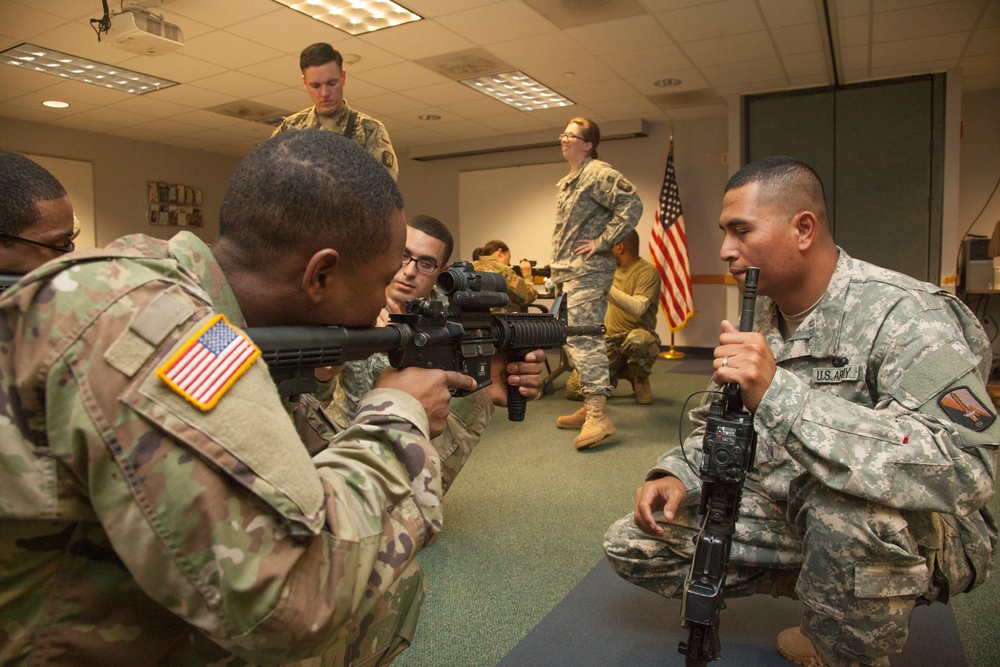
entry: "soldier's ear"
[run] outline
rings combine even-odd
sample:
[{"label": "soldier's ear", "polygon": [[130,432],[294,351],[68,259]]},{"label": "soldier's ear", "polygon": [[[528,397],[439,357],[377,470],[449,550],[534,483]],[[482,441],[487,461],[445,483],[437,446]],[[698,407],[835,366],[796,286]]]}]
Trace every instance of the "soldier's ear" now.
[{"label": "soldier's ear", "polygon": [[302,289],[311,303],[318,304],[322,302],[327,292],[331,288],[333,280],[333,274],[340,262],[338,250],[330,248],[324,248],[314,253],[309,259],[302,277]]}]

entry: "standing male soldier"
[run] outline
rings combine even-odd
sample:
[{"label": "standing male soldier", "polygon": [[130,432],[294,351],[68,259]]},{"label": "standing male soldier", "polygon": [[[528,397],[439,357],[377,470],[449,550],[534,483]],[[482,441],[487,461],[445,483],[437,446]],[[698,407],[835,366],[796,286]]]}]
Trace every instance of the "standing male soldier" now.
[{"label": "standing male soldier", "polygon": [[347,73],[343,68],[343,59],[341,54],[328,43],[315,43],[305,48],[300,55],[300,67],[303,83],[314,105],[285,118],[271,136],[293,129],[317,129],[334,132],[350,139],[364,148],[376,158],[396,181],[398,176],[398,163],[386,128],[380,121],[350,108],[343,96]]},{"label": "standing male soldier", "polygon": [[[621,378],[631,382],[637,403],[643,405],[652,404],[652,395],[649,377],[660,350],[660,341],[655,329],[661,280],[654,266],[639,256],[639,235],[633,229],[622,241],[613,247],[617,268],[608,298],[609,303],[605,319],[607,352],[612,386],[616,386]],[[578,372],[574,370],[566,384],[566,398],[573,400],[583,400]]]}]

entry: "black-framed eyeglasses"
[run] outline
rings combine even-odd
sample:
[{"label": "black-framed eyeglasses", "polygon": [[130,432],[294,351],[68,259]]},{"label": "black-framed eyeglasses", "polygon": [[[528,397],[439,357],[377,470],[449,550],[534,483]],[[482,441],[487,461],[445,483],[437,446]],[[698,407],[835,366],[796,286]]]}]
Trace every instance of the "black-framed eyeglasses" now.
[{"label": "black-framed eyeglasses", "polygon": [[585,141],[584,137],[564,132],[564,133],[560,134],[559,137],[560,141],[565,140],[569,140],[578,139],[582,141]]},{"label": "black-framed eyeglasses", "polygon": [[64,253],[72,252],[75,248],[75,241],[72,237],[64,246],[57,246],[29,239],[7,233],[0,231],[0,238],[5,238],[38,246]]},{"label": "black-framed eyeglasses", "polygon": [[431,274],[435,272],[440,266],[431,260],[420,258],[414,258],[404,251],[401,266],[403,267],[407,266],[410,262],[415,262],[417,270],[422,273]]}]

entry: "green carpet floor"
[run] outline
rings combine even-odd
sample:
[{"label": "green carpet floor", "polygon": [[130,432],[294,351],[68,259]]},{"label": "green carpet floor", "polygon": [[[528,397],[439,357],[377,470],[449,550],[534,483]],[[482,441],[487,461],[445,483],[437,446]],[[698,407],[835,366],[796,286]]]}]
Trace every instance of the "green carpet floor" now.
[{"label": "green carpet floor", "polygon": [[[653,373],[654,404],[638,406],[624,381],[609,400],[609,412],[619,432],[606,446],[582,452],[572,449],[574,432],[555,428],[555,417],[575,411],[581,404],[562,398],[563,375],[556,383],[557,393],[529,403],[525,422],[510,423],[500,411],[445,499],[445,528],[437,541],[418,556],[427,576],[427,596],[414,644],[393,663],[401,667],[492,667],[592,569],[603,556],[601,545],[605,528],[632,509],[635,489],[661,453],[678,444],[678,426],[686,398],[706,387],[708,375],[686,372],[699,367],[695,360],[660,360]],[[953,605],[971,667],[1000,665],[1000,629],[996,621],[1000,588],[996,576],[975,592],[954,598]],[[690,427],[683,419],[685,436]],[[667,617],[663,623],[680,622]]]}]

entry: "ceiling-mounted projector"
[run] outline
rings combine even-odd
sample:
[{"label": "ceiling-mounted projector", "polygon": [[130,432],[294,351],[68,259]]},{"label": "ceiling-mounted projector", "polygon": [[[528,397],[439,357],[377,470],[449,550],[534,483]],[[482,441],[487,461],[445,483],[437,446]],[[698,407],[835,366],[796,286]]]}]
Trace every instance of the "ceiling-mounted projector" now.
[{"label": "ceiling-mounted projector", "polygon": [[159,19],[144,11],[127,8],[121,13],[111,17],[111,25],[103,41],[115,47],[138,54],[155,56],[171,52],[183,46],[183,34],[178,26]]}]

